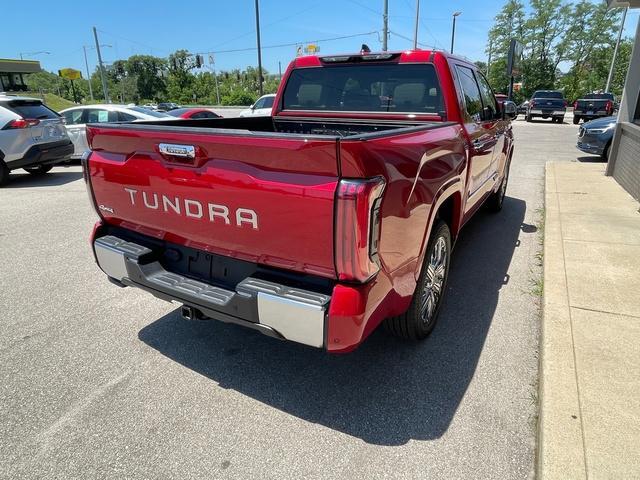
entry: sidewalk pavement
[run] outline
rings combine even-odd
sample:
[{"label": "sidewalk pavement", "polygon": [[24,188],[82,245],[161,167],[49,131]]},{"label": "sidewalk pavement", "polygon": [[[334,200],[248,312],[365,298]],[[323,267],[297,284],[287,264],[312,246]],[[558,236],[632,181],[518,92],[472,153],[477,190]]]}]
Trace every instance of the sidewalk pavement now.
[{"label": "sidewalk pavement", "polygon": [[538,476],[542,479],[606,478],[619,479],[640,478],[640,220],[639,205],[610,177],[604,177],[605,164],[573,163],[546,163],[546,196],[544,238],[544,299],[541,346],[540,403],[538,458]]}]

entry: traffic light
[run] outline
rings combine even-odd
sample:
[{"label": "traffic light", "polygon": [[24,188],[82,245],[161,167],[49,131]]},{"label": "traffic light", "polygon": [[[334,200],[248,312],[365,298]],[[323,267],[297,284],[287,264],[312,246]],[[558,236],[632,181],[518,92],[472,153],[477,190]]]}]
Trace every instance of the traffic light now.
[{"label": "traffic light", "polygon": [[203,66],[204,62],[203,56],[199,54],[197,54],[195,58],[196,62],[196,66],[197,68],[201,68]]}]

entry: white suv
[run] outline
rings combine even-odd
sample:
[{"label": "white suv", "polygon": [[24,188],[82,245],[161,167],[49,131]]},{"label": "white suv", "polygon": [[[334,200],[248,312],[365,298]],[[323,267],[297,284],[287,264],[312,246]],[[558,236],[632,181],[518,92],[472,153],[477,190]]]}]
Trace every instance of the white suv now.
[{"label": "white suv", "polygon": [[61,116],[47,107],[38,99],[0,94],[0,185],[6,184],[10,171],[21,168],[32,174],[43,174],[51,170],[53,165],[68,160],[73,152],[73,146],[67,134]]}]

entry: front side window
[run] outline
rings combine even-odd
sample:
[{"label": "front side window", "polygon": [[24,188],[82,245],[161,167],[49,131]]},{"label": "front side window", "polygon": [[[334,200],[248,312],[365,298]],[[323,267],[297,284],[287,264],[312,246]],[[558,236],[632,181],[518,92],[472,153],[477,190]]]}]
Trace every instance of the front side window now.
[{"label": "front side window", "polygon": [[640,94],[639,92],[638,96],[636,108],[634,117],[634,121],[635,123],[640,125]]},{"label": "front side window", "polygon": [[456,68],[464,97],[466,110],[473,121],[478,122],[482,121],[482,113],[483,107],[481,98],[481,93],[473,72],[470,68],[464,67],[457,65]]},{"label": "front side window", "polygon": [[78,110],[74,110],[68,111],[63,114],[65,121],[66,125],[74,125],[83,123],[82,118],[83,111],[84,110],[80,109]]},{"label": "front side window", "polygon": [[495,97],[492,90],[484,76],[478,72],[475,73],[477,79],[481,94],[483,105],[483,112],[482,116],[483,120],[491,120],[497,118],[498,114],[498,108]]},{"label": "front side window", "polygon": [[433,64],[374,64],[348,63],[348,64],[296,69],[291,74],[284,89],[283,106],[284,110],[339,111],[357,111],[430,114],[443,117],[445,113],[441,89]]}]

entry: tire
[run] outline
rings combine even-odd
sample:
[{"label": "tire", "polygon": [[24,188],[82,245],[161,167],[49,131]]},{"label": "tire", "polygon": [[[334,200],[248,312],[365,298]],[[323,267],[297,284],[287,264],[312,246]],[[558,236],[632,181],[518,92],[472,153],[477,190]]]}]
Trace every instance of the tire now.
[{"label": "tire", "polygon": [[3,160],[0,160],[0,186],[6,185],[8,181],[10,172],[9,169]]},{"label": "tire", "polygon": [[608,143],[605,147],[601,156],[602,161],[604,162],[608,162],[611,143]]},{"label": "tire", "polygon": [[40,166],[32,167],[25,167],[24,170],[33,175],[43,175],[49,172],[53,167],[50,165],[38,165]]},{"label": "tire", "polygon": [[580,120],[580,117],[578,117],[574,116],[573,119],[573,124],[575,125],[579,124]]},{"label": "tire", "polygon": [[406,312],[400,316],[389,318],[384,321],[384,327],[386,331],[393,335],[406,340],[420,340],[426,338],[433,330],[435,326],[446,288],[451,257],[451,233],[446,223],[442,221],[437,221],[433,228],[432,234],[429,240],[422,270],[410,305]]},{"label": "tire", "polygon": [[525,115],[525,118],[526,122],[531,122],[532,118],[531,115]]},{"label": "tire", "polygon": [[491,212],[496,213],[500,212],[502,209],[508,183],[510,167],[510,161],[505,168],[505,174],[501,183],[497,191],[492,194],[486,201],[486,205]]}]

